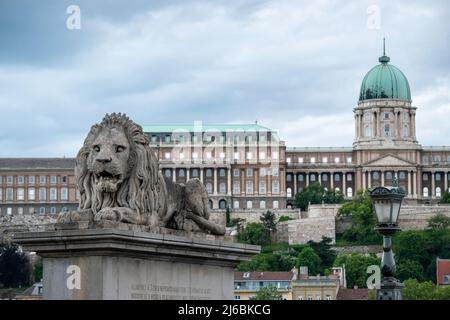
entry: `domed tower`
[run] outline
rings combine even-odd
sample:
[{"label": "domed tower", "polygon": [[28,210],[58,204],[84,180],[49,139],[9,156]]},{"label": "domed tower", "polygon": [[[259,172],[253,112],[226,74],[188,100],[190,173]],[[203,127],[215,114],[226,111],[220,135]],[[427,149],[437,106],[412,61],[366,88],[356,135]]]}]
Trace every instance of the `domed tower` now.
[{"label": "domed tower", "polygon": [[416,140],[415,123],[415,119],[416,107],[412,106],[410,87],[407,79],[403,72],[393,65],[389,63],[390,59],[385,53],[385,45],[383,41],[383,55],[379,59],[380,63],[371,69],[365,76],[362,82],[359,97],[358,106],[354,109],[355,117],[355,136],[354,149],[391,148],[410,148],[418,145]]}]

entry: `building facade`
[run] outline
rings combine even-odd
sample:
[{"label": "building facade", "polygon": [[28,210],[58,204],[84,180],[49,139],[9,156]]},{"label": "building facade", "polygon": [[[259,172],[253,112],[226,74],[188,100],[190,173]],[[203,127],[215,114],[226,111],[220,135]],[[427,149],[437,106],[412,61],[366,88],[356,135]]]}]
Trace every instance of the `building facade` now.
[{"label": "building facade", "polygon": [[281,294],[283,300],[292,300],[292,291],[291,284],[295,276],[294,272],[289,271],[287,272],[234,272],[234,300],[248,300],[257,295],[258,291],[263,288],[273,287],[276,288],[278,293]]},{"label": "building facade", "polygon": [[2,158],[0,161],[0,215],[45,214],[56,214],[63,211],[69,210],[73,210],[77,208],[77,201],[74,171],[75,159],[61,158]]}]

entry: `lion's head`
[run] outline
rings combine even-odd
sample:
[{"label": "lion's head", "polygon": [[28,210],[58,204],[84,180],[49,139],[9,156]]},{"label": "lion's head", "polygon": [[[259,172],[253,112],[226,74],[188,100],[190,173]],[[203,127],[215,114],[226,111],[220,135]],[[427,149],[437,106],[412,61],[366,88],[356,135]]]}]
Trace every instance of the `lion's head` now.
[{"label": "lion's head", "polygon": [[75,171],[78,189],[80,193],[80,209],[91,209],[95,213],[103,208],[119,206],[134,209],[140,214],[147,213],[157,213],[160,207],[159,198],[160,184],[158,170],[158,162],[154,153],[149,144],[149,139],[144,133],[141,126],[137,125],[124,114],[118,113],[113,113],[105,116],[101,123],[93,126],[85,140],[83,146],[77,155]]}]

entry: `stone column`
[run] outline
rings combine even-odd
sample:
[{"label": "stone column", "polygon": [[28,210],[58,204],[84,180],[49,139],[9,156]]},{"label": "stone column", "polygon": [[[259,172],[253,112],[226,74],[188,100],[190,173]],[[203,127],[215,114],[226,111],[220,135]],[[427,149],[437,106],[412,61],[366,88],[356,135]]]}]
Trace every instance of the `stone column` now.
[{"label": "stone column", "polygon": [[414,197],[417,197],[418,193],[417,192],[417,173],[415,172],[413,172],[413,193]]},{"label": "stone column", "polygon": [[368,171],[368,188],[371,188],[372,184],[371,186],[371,171]]},{"label": "stone column", "polygon": [[346,186],[346,172],[342,172],[342,181],[343,185],[342,183],[343,188],[342,192],[345,198],[347,197]]},{"label": "stone column", "polygon": [[218,185],[217,172],[217,168],[214,168],[214,185],[213,183],[214,191],[214,195],[217,195],[218,193]]},{"label": "stone column", "polygon": [[444,186],[445,190],[443,191],[448,191],[448,172],[444,172]]},{"label": "stone column", "polygon": [[189,181],[190,179],[190,168],[186,168],[186,181]]},{"label": "stone column", "polygon": [[362,180],[363,178],[363,184],[362,188],[364,192],[366,189],[366,171],[363,171],[363,175]]},{"label": "stone column", "polygon": [[173,168],[172,171],[172,178],[173,182],[176,182],[176,168]]},{"label": "stone column", "polygon": [[414,140],[418,140],[416,138],[416,130],[415,115],[415,111],[412,111],[411,114],[411,121],[410,126],[411,130],[411,134]]},{"label": "stone column", "polygon": [[330,188],[333,189],[334,189],[334,172],[330,172]]},{"label": "stone column", "polygon": [[397,137],[395,138],[399,137],[398,132],[399,131],[398,128],[399,121],[398,117],[398,113],[395,109],[394,114],[395,112],[395,118],[394,133],[394,137]]},{"label": "stone column", "polygon": [[227,193],[230,197],[231,193],[232,187],[231,171],[231,167],[227,169]]},{"label": "stone column", "polygon": [[318,174],[318,181],[321,186],[322,184],[322,174],[320,171]]},{"label": "stone column", "polygon": [[203,168],[198,169],[200,170],[200,180],[203,184]]},{"label": "stone column", "polygon": [[378,114],[377,119],[377,125],[378,137],[381,137],[382,135],[381,122],[382,124],[381,119],[381,111],[382,110],[378,109],[377,114]]},{"label": "stone column", "polygon": [[295,196],[297,192],[297,173],[293,173],[294,185],[293,195]]},{"label": "stone column", "polygon": [[411,188],[411,172],[412,171],[408,170],[408,193],[407,191],[408,196],[411,196],[412,195]]},{"label": "stone column", "polygon": [[384,188],[385,184],[385,171],[383,170],[381,170],[381,186],[383,186]]},{"label": "stone column", "polygon": [[309,172],[306,172],[306,187],[310,186],[309,185]]},{"label": "stone column", "polygon": [[433,172],[431,172],[431,190],[432,188],[431,193],[432,197],[435,197],[435,173]]}]

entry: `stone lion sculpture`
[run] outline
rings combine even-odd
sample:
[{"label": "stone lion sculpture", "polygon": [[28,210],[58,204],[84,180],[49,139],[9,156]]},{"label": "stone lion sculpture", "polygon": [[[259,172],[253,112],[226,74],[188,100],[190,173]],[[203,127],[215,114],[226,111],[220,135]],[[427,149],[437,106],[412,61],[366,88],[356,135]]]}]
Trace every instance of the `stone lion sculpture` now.
[{"label": "stone lion sculpture", "polygon": [[81,221],[92,221],[109,220],[126,223],[191,231],[201,231],[218,235],[225,235],[225,227],[209,222],[208,197],[205,188],[198,178],[190,180],[185,184],[177,184],[166,178],[159,171],[159,164],[155,154],[149,143],[149,139],[140,126],[121,113],[113,113],[105,116],[100,124],[93,125],[76,158],[75,172],[77,187],[80,194],[79,210],[60,214],[57,222],[62,223]]}]

